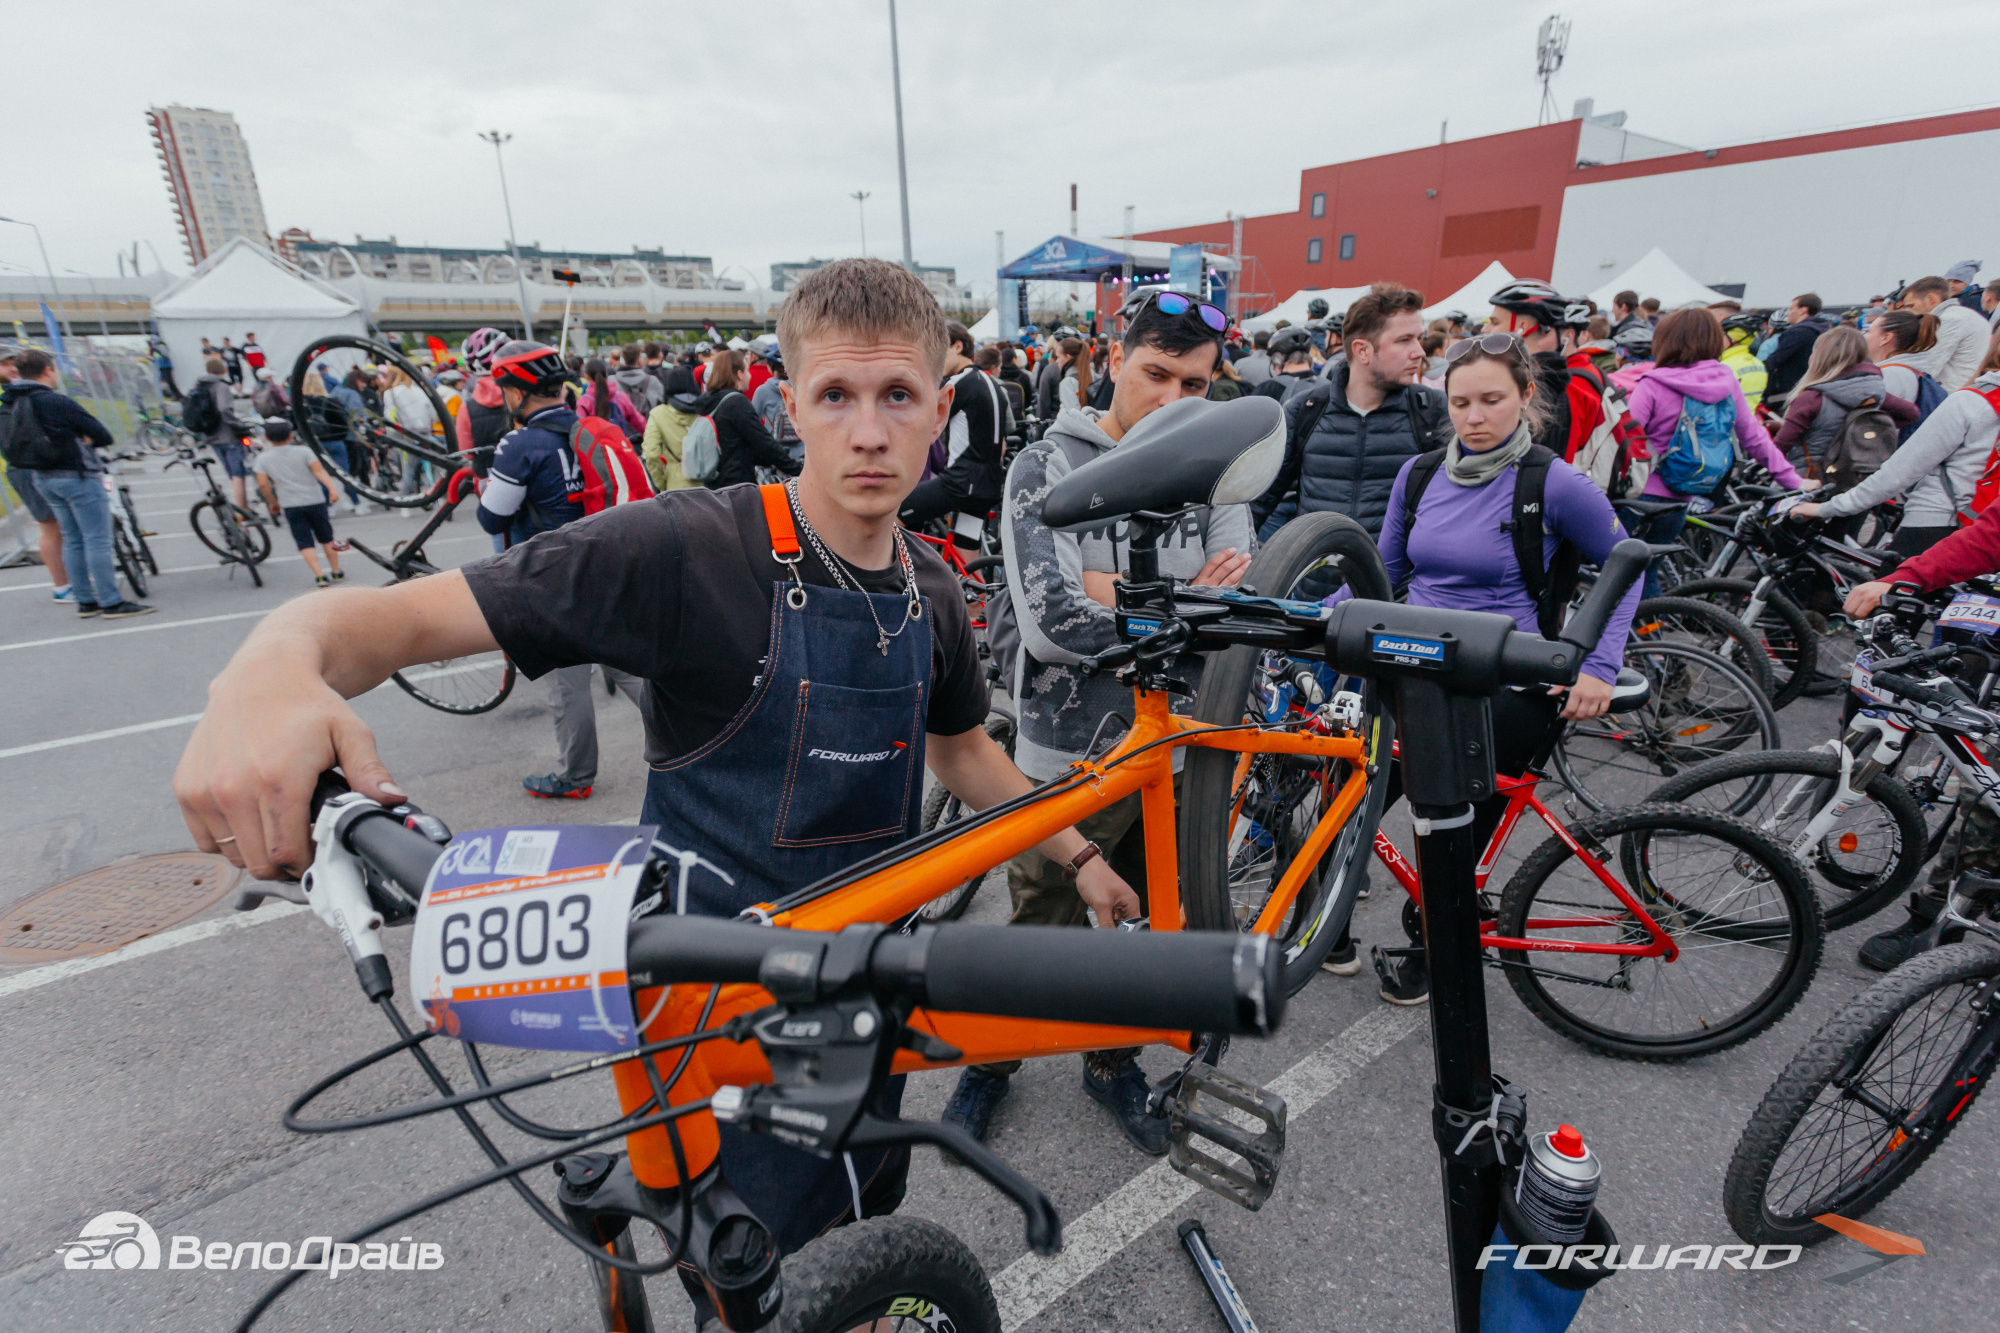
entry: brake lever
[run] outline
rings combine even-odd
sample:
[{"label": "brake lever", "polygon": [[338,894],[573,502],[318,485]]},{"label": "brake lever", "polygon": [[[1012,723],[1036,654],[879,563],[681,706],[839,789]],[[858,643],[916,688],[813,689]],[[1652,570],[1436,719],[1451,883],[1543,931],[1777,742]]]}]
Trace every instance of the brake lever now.
[{"label": "brake lever", "polygon": [[1052,1201],[1029,1180],[960,1128],[938,1122],[886,1119],[864,1110],[845,1139],[844,1149],[881,1148],[917,1143],[928,1143],[948,1153],[1018,1205],[1024,1216],[1027,1245],[1037,1254],[1048,1256],[1061,1250],[1063,1223]]},{"label": "brake lever", "polygon": [[1138,644],[1120,644],[1083,660],[1079,664],[1080,673],[1087,679],[1130,664],[1137,658]]}]

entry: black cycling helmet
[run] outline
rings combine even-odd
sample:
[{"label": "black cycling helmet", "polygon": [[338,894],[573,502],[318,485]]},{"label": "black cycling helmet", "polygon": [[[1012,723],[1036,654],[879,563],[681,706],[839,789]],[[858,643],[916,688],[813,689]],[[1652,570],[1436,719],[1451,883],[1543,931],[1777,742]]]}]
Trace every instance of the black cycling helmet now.
[{"label": "black cycling helmet", "polygon": [[1618,350],[1636,360],[1650,358],[1654,333],[1653,329],[1642,321],[1616,335],[1612,342]]},{"label": "black cycling helmet", "polygon": [[1330,308],[1329,304],[1324,298],[1314,298],[1309,302],[1307,310],[1309,318],[1324,319],[1328,316]]},{"label": "black cycling helmet", "polygon": [[1325,322],[1325,328],[1331,335],[1338,336],[1342,331],[1344,327],[1345,312],[1337,312],[1328,316]]},{"label": "black cycling helmet", "polygon": [[1268,346],[1268,353],[1275,362],[1281,364],[1297,358],[1308,357],[1314,345],[1311,333],[1302,327],[1288,327],[1279,331],[1272,337]]},{"label": "black cycling helmet", "polygon": [[1565,307],[1560,320],[1560,326],[1581,331],[1587,328],[1590,321],[1594,316],[1592,308],[1588,302],[1581,300],[1572,300]]},{"label": "black cycling helmet", "polygon": [[503,388],[514,388],[534,397],[552,397],[564,383],[574,382],[575,377],[557,350],[543,343],[515,339],[500,347],[493,355],[489,372],[496,384]]},{"label": "black cycling helmet", "polygon": [[1767,317],[1757,312],[1744,312],[1723,319],[1722,324],[1726,331],[1735,331],[1740,330],[1755,334],[1761,329]]},{"label": "black cycling helmet", "polygon": [[1488,302],[1496,308],[1531,319],[1542,329],[1559,329],[1565,326],[1566,311],[1571,303],[1546,282],[1529,279],[1510,283],[1491,296]]}]

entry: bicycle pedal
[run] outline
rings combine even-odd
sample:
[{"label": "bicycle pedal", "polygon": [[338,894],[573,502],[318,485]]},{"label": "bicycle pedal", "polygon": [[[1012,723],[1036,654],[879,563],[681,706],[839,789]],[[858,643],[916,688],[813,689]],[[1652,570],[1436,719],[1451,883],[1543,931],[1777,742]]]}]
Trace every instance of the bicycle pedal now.
[{"label": "bicycle pedal", "polygon": [[[1177,1092],[1169,1107],[1169,1164],[1179,1173],[1247,1210],[1257,1211],[1273,1192],[1281,1167],[1285,1141],[1286,1106],[1282,1097],[1264,1088],[1230,1076],[1204,1062],[1193,1065],[1181,1077]],[[1255,1129],[1203,1111],[1199,1101],[1203,1095],[1256,1121]],[[1204,1149],[1209,1143],[1238,1159],[1233,1162]]]}]

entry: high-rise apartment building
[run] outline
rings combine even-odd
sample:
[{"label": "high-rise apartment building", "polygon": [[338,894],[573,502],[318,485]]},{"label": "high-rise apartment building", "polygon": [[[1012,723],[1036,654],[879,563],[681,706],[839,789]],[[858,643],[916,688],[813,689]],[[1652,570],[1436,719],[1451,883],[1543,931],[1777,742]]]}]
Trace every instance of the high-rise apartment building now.
[{"label": "high-rise apartment building", "polygon": [[264,210],[247,147],[232,114],[201,108],[173,106],[149,108],[147,117],[190,263],[198,264],[234,236],[243,236],[267,248],[271,243]]}]

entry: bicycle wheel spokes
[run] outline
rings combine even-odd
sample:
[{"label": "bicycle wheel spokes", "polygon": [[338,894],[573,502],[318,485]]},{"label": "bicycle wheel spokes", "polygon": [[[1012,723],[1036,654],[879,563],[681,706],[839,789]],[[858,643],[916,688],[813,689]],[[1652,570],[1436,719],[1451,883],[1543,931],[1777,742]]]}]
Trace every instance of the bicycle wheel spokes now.
[{"label": "bicycle wheel spokes", "polygon": [[1644,801],[1655,783],[1693,765],[1739,749],[1772,750],[1780,743],[1778,722],[1768,700],[1745,673],[1712,654],[1680,643],[1635,643],[1627,650],[1626,663],[1646,676],[1653,693],[1642,708],[1571,725],[1556,752],[1557,774],[1577,797],[1594,811]]},{"label": "bicycle wheel spokes", "polygon": [[1952,1108],[1935,1105],[1941,1092],[1949,1102],[1952,1091],[1944,1086],[1981,1015],[1968,1004],[1977,983],[1969,979],[1932,992],[1896,1016],[1877,1042],[1823,1086],[1780,1152],[1764,1191],[1764,1208],[1781,1222],[1794,1222],[1842,1210],[1903,1167],[1901,1157],[1925,1145],[1913,1132]]},{"label": "bicycle wheel spokes", "polygon": [[[441,430],[389,417],[390,409],[371,384],[349,388],[352,372],[364,366],[399,369],[426,399],[434,422],[448,424],[451,419],[430,380],[395,348],[363,338],[337,335],[318,339],[301,352],[292,370],[293,420],[300,436],[339,483],[385,506],[409,507],[438,500],[458,459]],[[405,494],[405,477],[415,476],[414,487]]]},{"label": "bicycle wheel spokes", "polygon": [[425,705],[450,713],[465,715],[483,713],[499,705],[511,690],[516,676],[512,662],[496,653],[465,659],[443,661],[393,674],[396,684]]},{"label": "bicycle wheel spokes", "polygon": [[[1775,844],[1725,816],[1658,807],[1613,815],[1592,825],[1620,853],[1605,866],[1644,910],[1643,918],[1598,877],[1592,865],[1553,840],[1535,853],[1508,886],[1501,907],[1499,933],[1551,947],[1502,953],[1510,983],[1531,1009],[1557,1030],[1606,1053],[1666,1058],[1704,1053],[1743,1041],[1778,1019],[1802,991],[1817,963],[1821,935],[1817,911],[1798,868]],[[1632,955],[1590,951],[1608,945],[1649,945],[1655,939],[1647,918],[1672,942],[1673,954]]]}]

